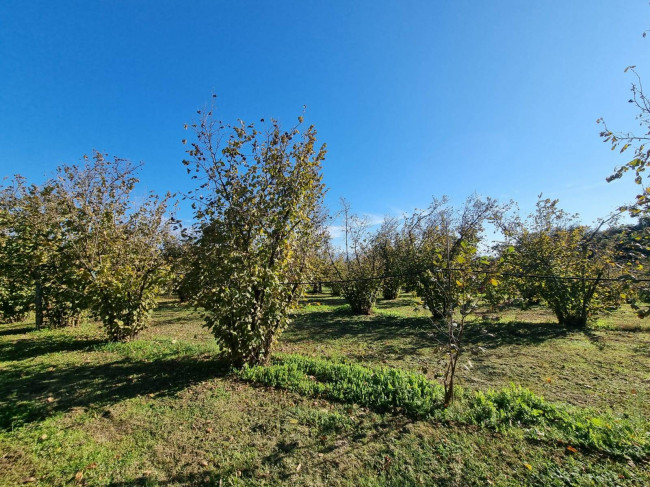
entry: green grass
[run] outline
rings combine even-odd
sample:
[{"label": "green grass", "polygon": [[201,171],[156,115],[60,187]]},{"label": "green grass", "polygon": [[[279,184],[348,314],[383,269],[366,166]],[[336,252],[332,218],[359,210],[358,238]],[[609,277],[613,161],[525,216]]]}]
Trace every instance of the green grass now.
[{"label": "green grass", "polygon": [[430,382],[423,375],[392,368],[380,367],[372,368],[293,355],[277,357],[273,365],[245,368],[238,374],[242,379],[273,387],[279,387],[306,395],[359,404],[376,411],[393,411],[418,419],[481,425],[509,433],[512,428],[519,428],[529,433],[535,427],[533,438],[551,438],[555,441],[576,445],[601,453],[617,457],[644,460],[650,455],[650,425],[642,416],[631,419],[629,415],[618,417],[600,415],[596,412],[562,404],[554,404],[526,389],[512,386],[502,390],[477,391],[468,393],[458,389],[453,407],[443,408],[443,390],[440,384]]},{"label": "green grass", "polygon": [[[650,330],[625,309],[602,319],[585,331],[565,331],[545,309],[513,310],[482,316],[470,325],[458,378],[464,392],[450,412],[438,413],[439,385],[443,359],[427,316],[410,296],[378,304],[376,313],[368,317],[352,317],[342,300],[321,295],[308,297],[280,341],[275,364],[247,382],[223,366],[212,338],[191,310],[166,299],[155,313],[153,326],[125,344],[107,344],[101,329],[92,322],[73,329],[33,331],[33,323],[0,325],[0,485],[219,485],[482,485],[650,485],[650,479],[645,436],[650,415]],[[436,414],[422,414],[428,407]]]},{"label": "green grass", "polygon": [[[548,310],[538,307],[526,311],[512,310],[478,316],[467,328],[465,353],[458,371],[460,384],[471,389],[505,388],[514,382],[550,400],[619,413],[642,411],[647,418],[650,414],[650,321],[637,319],[630,311],[623,309],[607,317],[608,329],[603,329],[600,322],[584,331],[568,330],[559,326]],[[336,359],[342,358],[371,365],[384,365],[422,373],[432,381],[440,377],[444,359],[426,311],[416,308],[418,301],[403,295],[399,300],[379,302],[375,315],[361,317],[350,315],[342,299],[325,296],[310,296],[306,307],[299,311],[293,325],[283,336],[278,352]],[[311,301],[322,303],[319,307],[310,306]]]}]

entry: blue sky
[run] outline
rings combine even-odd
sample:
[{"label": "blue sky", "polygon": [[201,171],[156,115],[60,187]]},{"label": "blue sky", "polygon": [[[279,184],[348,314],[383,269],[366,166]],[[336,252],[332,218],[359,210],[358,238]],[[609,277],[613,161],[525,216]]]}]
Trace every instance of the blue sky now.
[{"label": "blue sky", "polygon": [[[588,223],[636,195],[632,181],[604,182],[615,165],[625,162],[599,140],[596,119],[603,116],[612,128],[635,129],[634,112],[627,102],[632,77],[622,71],[632,63],[650,80],[649,40],[640,35],[650,27],[650,7],[646,0],[606,1],[319,1],[194,1],[2,1],[0,7],[0,176],[20,173],[37,182],[61,163],[75,163],[93,148],[144,163],[141,191],[187,191],[192,185],[182,168],[184,123],[191,122],[213,92],[218,94],[218,115],[226,121],[276,117],[289,125],[307,104],[306,120],[315,124],[329,151],[324,167],[328,205],[335,207],[340,196],[346,197],[356,212],[379,216],[425,207],[433,196],[446,194],[459,203],[472,192],[517,201],[524,211],[531,210],[539,193],[560,199],[564,208],[581,214]],[[179,216],[190,217],[186,208]]]}]

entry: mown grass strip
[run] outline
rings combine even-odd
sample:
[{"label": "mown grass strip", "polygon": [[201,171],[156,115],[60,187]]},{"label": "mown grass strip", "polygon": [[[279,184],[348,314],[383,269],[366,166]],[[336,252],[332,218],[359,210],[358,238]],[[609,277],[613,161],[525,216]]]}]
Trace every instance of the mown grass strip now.
[{"label": "mown grass strip", "polygon": [[293,355],[277,356],[271,365],[243,368],[238,375],[244,380],[274,387],[286,389],[305,395],[323,397],[343,402],[354,403],[379,411],[395,411],[417,419],[432,419],[473,424],[505,432],[510,428],[519,428],[533,432],[536,439],[562,442],[573,448],[577,446],[615,456],[646,460],[650,457],[650,428],[641,418],[594,415],[591,411],[567,405],[552,403],[524,388],[512,386],[503,390],[482,392],[461,392],[453,408],[443,409],[443,389],[441,385],[431,382],[422,375],[399,369],[382,367],[376,368]]}]

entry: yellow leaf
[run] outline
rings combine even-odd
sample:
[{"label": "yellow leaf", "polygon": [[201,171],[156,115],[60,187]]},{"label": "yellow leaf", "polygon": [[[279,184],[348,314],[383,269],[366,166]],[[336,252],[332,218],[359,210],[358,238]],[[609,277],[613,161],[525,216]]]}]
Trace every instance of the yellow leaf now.
[{"label": "yellow leaf", "polygon": [[532,470],[532,465],[528,464],[529,463],[524,463],[524,465],[528,470]]},{"label": "yellow leaf", "polygon": [[577,453],[578,451],[577,449],[571,446],[567,446],[567,450],[573,453]]},{"label": "yellow leaf", "polygon": [[495,278],[491,278],[490,280],[490,284],[493,286],[497,286],[499,283]]}]

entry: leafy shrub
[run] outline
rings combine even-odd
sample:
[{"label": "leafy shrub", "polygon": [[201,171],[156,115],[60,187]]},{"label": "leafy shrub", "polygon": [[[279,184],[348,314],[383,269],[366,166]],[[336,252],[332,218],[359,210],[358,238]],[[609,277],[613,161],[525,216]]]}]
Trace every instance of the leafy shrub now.
[{"label": "leafy shrub", "polygon": [[49,328],[59,328],[67,326],[78,326],[81,322],[82,316],[84,312],[89,306],[89,300],[85,287],[86,283],[80,277],[81,273],[75,271],[73,265],[71,265],[65,269],[60,269],[51,281],[45,287],[44,300],[44,314],[46,323]]},{"label": "leafy shrub", "polygon": [[337,297],[342,295],[343,288],[341,283],[337,282],[332,282],[330,285],[331,292],[332,296]]},{"label": "leafy shrub", "polygon": [[0,277],[0,322],[16,322],[23,321],[27,315],[33,302],[33,290],[19,281],[12,279],[7,279],[4,275]]},{"label": "leafy shrub", "polygon": [[86,291],[93,314],[101,320],[111,340],[124,340],[134,336],[147,325],[150,314],[156,304],[155,298],[170,276],[170,270],[162,251],[174,221],[166,214],[169,195],[161,199],[152,194],[136,205],[129,196],[139,180],[134,175],[138,167],[125,160],[117,158],[111,160],[96,151],[91,161],[83,166],[61,166],[53,189],[66,212],[65,227],[69,259],[66,267],[79,270],[73,273],[74,281],[82,281],[71,288],[80,288]]},{"label": "leafy shrub", "polygon": [[602,238],[602,232],[578,224],[576,217],[568,214],[558,207],[558,200],[539,199],[535,214],[531,215],[527,224],[521,223],[514,234],[513,243],[514,251],[507,258],[515,273],[543,276],[554,276],[535,279],[514,279],[520,286],[522,297],[529,299],[535,296],[541,297],[556,315],[559,323],[568,327],[585,327],[598,313],[621,306],[624,287],[623,282],[609,279],[622,277],[625,266],[621,265],[615,243],[616,239]]},{"label": "leafy shrub", "polygon": [[[404,256],[406,243],[399,231],[399,219],[392,217],[386,217],[377,232],[373,238],[373,246],[381,261],[381,265],[384,276],[395,276],[404,272]],[[397,298],[403,283],[402,278],[394,277],[383,279],[382,288],[382,295],[385,300],[393,300]]]},{"label": "leafy shrub", "polygon": [[321,164],[325,156],[325,147],[316,147],[316,132],[313,126],[301,133],[297,127],[288,132],[283,131],[277,121],[272,121],[269,131],[259,132],[251,125],[231,126],[233,133],[221,148],[216,141],[222,137],[215,127],[220,126],[210,115],[196,125],[196,141],[188,152],[192,160],[183,161],[186,166],[193,166],[204,184],[195,190],[201,201],[200,207],[195,204],[198,261],[194,264],[199,286],[194,298],[195,304],[204,310],[205,326],[210,329],[228,361],[235,366],[266,362],[277,339],[289,322],[289,311],[296,306],[302,287],[293,283],[303,280],[320,221],[324,187],[321,181]]},{"label": "leafy shrub", "polygon": [[147,326],[152,312],[156,305],[156,298],[159,288],[151,286],[141,290],[137,280],[130,281],[123,277],[125,272],[118,272],[117,279],[104,279],[91,288],[95,299],[94,312],[101,321],[110,339],[117,341],[132,338]]},{"label": "leafy shrub", "polygon": [[380,288],[381,280],[356,280],[356,281],[345,283],[342,289],[342,293],[348,303],[349,303],[351,310],[354,314],[369,315],[376,301]]},{"label": "leafy shrub", "polygon": [[395,278],[388,278],[383,281],[382,290],[382,297],[387,300],[393,300],[398,298],[401,288],[401,283],[399,279]]},{"label": "leafy shrub", "polygon": [[331,270],[341,285],[341,294],[349,304],[353,314],[370,315],[382,285],[382,271],[380,254],[369,229],[370,225],[367,219],[351,214],[350,204],[342,199],[344,250],[338,250],[331,248],[330,242],[326,243],[331,265]]}]

